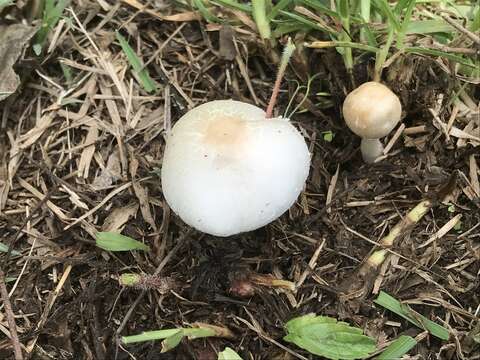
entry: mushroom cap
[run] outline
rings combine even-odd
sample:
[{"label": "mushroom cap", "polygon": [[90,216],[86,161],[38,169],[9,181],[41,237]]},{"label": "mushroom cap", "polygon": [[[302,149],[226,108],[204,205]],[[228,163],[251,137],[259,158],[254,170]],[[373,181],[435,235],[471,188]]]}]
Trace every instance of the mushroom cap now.
[{"label": "mushroom cap", "polygon": [[219,100],[206,103],[191,110],[175,123],[167,140],[161,172],[162,187],[165,198],[172,210],[187,224],[203,232],[218,236],[227,236],[260,228],[276,219],[292,206],[302,190],[309,173],[310,155],[304,138],[286,118],[266,119],[264,110],[246,103],[230,100]]},{"label": "mushroom cap", "polygon": [[348,94],[343,104],[343,115],[347,125],[354,133],[363,138],[375,139],[383,137],[389,134],[398,123],[400,121],[402,108],[399,98],[386,86],[377,82],[366,82]]}]

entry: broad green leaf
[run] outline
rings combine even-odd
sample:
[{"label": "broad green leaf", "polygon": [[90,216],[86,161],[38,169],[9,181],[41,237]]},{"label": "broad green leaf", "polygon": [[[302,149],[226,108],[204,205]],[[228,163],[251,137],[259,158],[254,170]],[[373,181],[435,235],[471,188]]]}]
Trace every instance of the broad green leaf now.
[{"label": "broad green leaf", "polygon": [[376,349],[375,340],[363,334],[362,330],[358,328],[352,327],[346,323],[340,322],[333,318],[311,314],[295,318],[286,323],[286,328],[287,334],[284,338],[285,341],[291,342],[313,354],[325,357],[331,359],[355,359],[362,358],[367,356]]},{"label": "broad green leaf", "polygon": [[147,331],[137,335],[125,336],[122,337],[122,341],[124,344],[128,344],[147,341],[156,340],[166,339],[179,332],[182,332],[182,329],[167,329],[163,330]]},{"label": "broad green leaf", "polygon": [[375,303],[391,311],[405,319],[420,328],[429,331],[433,335],[443,340],[449,340],[449,331],[444,327],[430,320],[424,316],[416,312],[409,307],[383,291],[382,290],[376,300],[374,300]]},{"label": "broad green leaf", "polygon": [[0,0],[0,11],[4,10],[2,9],[13,4],[13,1],[11,0]]},{"label": "broad green leaf", "polygon": [[[6,245],[1,242],[0,243],[0,252],[6,252],[4,253],[8,252],[8,246]],[[21,255],[21,253],[17,251],[12,249],[11,252],[12,255],[16,256]]]},{"label": "broad green leaf", "polygon": [[147,70],[143,66],[142,62],[130,46],[127,41],[120,33],[116,32],[116,37],[119,42],[121,47],[134,71],[136,77],[142,86],[147,92],[151,93],[156,91],[157,89],[155,82],[151,78]]},{"label": "broad green leaf", "polygon": [[400,359],[412,349],[417,343],[415,339],[409,336],[402,335],[397,339],[390,344],[375,360],[385,360]]},{"label": "broad green leaf", "polygon": [[176,333],[165,339],[162,343],[162,347],[161,352],[163,353],[171,350],[177,346],[178,346],[184,336],[184,334],[183,330],[181,330]]},{"label": "broad green leaf", "polygon": [[226,347],[224,351],[223,351],[218,354],[218,359],[216,360],[242,360],[242,358],[232,349],[228,347]]},{"label": "broad green leaf", "polygon": [[96,245],[101,248],[105,250],[112,251],[120,251],[141,250],[148,251],[149,247],[141,242],[120,234],[112,232],[98,232],[96,236]]}]

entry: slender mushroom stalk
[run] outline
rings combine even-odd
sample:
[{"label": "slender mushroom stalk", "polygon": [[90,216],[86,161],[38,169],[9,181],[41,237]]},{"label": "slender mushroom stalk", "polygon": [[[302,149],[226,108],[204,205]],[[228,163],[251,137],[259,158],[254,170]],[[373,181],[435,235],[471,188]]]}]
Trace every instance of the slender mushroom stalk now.
[{"label": "slender mushroom stalk", "polygon": [[397,96],[386,86],[377,82],[368,82],[363,84],[347,95],[343,105],[343,115],[347,125],[353,132],[362,138],[361,147],[362,157],[366,163],[372,163],[383,153],[383,146],[379,139],[389,134],[398,123],[401,117],[401,103]]},{"label": "slender mushroom stalk", "polygon": [[308,176],[310,164],[310,154],[304,138],[288,119],[283,117],[271,118],[272,112],[279,89],[281,78],[294,48],[291,42],[284,54],[267,113],[254,105],[232,100],[220,100],[208,102],[191,110],[175,123],[167,139],[161,173],[162,187],[165,198],[172,210],[187,224],[203,232],[218,236],[228,236],[260,228],[276,219],[291,207],[301,192]]},{"label": "slender mushroom stalk", "polygon": [[360,147],[363,160],[367,163],[374,163],[375,159],[379,157],[382,153],[384,149],[383,145],[379,139],[374,139],[362,138]]}]

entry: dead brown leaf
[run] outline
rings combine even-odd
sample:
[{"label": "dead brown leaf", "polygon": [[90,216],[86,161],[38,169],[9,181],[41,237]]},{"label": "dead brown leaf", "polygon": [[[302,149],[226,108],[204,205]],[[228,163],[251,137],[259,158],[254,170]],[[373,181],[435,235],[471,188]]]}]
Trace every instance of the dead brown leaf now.
[{"label": "dead brown leaf", "polygon": [[121,230],[124,224],[126,224],[128,220],[132,217],[134,217],[137,212],[138,208],[138,204],[134,203],[129,204],[123,207],[115,208],[106,218],[102,227],[102,231],[112,232],[116,232]]},{"label": "dead brown leaf", "polygon": [[4,26],[0,26],[0,101],[6,98],[14,92],[15,92],[20,83],[20,79],[13,69],[13,66],[17,61],[26,45],[33,36],[37,30],[36,27],[33,27],[21,24],[13,24],[15,25]]}]

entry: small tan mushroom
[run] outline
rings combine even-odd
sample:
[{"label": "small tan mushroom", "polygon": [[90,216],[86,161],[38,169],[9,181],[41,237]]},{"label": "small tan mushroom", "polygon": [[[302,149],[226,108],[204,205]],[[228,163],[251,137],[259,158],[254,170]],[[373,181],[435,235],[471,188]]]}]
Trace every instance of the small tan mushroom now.
[{"label": "small tan mushroom", "polygon": [[373,163],[378,156],[380,156],[383,150],[383,146],[379,139],[389,134],[398,123],[400,121],[402,108],[399,98],[386,86],[377,82],[366,82],[347,95],[343,105],[343,115],[347,125],[353,132],[362,138],[361,145],[361,151],[363,159],[367,163]]}]

